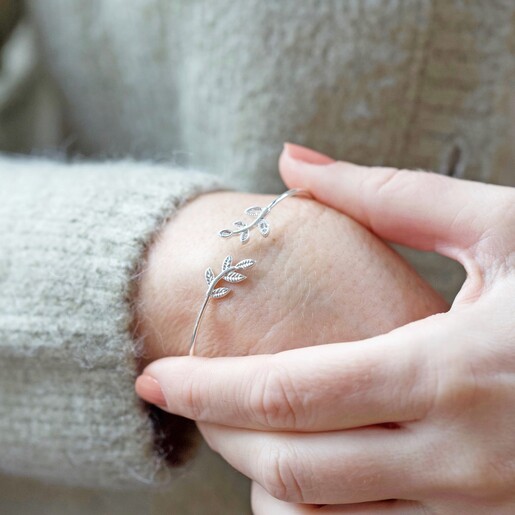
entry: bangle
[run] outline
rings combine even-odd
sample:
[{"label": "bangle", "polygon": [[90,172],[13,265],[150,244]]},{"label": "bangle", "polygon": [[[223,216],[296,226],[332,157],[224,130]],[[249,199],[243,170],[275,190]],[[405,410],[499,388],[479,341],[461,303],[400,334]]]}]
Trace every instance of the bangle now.
[{"label": "bangle", "polygon": [[[229,254],[222,263],[221,272],[216,275],[211,268],[206,269],[204,276],[208,286],[203,303],[196,319],[192,335],[189,354],[194,356],[197,337],[201,322],[208,303],[210,299],[219,299],[224,297],[230,293],[231,289],[227,286],[218,287],[218,283],[223,280],[228,283],[233,284],[244,281],[247,277],[239,272],[249,269],[257,263],[254,259],[245,259],[233,265],[233,258]],[[224,229],[219,231],[218,235],[223,238],[230,238],[239,235],[242,244],[246,244],[250,238],[250,232],[257,227],[258,231],[263,237],[267,237],[270,233],[270,223],[266,218],[273,208],[283,200],[289,197],[300,195],[311,196],[307,191],[299,189],[292,189],[285,192],[276,198],[269,204],[263,208],[256,206],[252,206],[243,211],[248,215],[255,218],[253,221],[247,224],[240,220],[234,222],[235,229]]]},{"label": "bangle", "polygon": [[270,232],[270,224],[265,218],[276,205],[286,198],[302,194],[310,196],[305,190],[296,189],[292,189],[283,193],[264,208],[257,206],[252,206],[244,210],[245,214],[249,215],[256,218],[251,223],[246,224],[240,220],[233,222],[233,224],[237,229],[224,229],[219,232],[218,235],[223,238],[230,238],[239,234],[241,243],[244,244],[248,242],[250,238],[250,231],[258,226],[259,231],[263,237],[267,237]]}]

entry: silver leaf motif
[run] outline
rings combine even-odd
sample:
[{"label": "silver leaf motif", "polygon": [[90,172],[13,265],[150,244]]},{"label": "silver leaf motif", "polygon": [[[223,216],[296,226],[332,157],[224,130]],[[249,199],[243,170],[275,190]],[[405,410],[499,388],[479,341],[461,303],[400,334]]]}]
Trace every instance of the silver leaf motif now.
[{"label": "silver leaf motif", "polygon": [[223,271],[227,270],[231,265],[232,263],[232,255],[231,257],[230,255],[226,257],[223,263],[222,268]]},{"label": "silver leaf motif", "polygon": [[258,227],[259,230],[262,235],[262,236],[267,237],[269,234],[270,230],[270,226],[268,221],[264,219],[259,222]]},{"label": "silver leaf motif", "polygon": [[237,283],[242,281],[248,278],[244,275],[239,273],[233,272],[229,272],[223,279],[226,281],[230,283]]},{"label": "silver leaf motif", "polygon": [[245,214],[255,217],[257,217],[261,214],[262,210],[262,208],[258,206],[253,206],[246,209],[245,210]]},{"label": "silver leaf motif", "polygon": [[[194,355],[197,336],[203,315],[211,297],[215,299],[224,297],[230,293],[231,289],[227,287],[217,287],[221,281],[225,281],[230,284],[243,281],[248,277],[235,271],[249,269],[255,265],[256,261],[252,259],[244,259],[233,266],[231,256],[227,256],[223,262],[222,269],[218,275],[214,274],[212,269],[208,268],[205,272],[205,278],[209,286],[205,295],[203,303],[198,313],[193,330],[190,347],[190,355]],[[219,236],[225,238],[235,237],[239,235],[241,243],[244,244],[250,239],[250,231],[257,228],[262,236],[265,237],[270,233],[270,225],[266,219],[274,207],[285,199],[301,194],[311,196],[308,192],[298,189],[290,189],[277,197],[264,207],[254,206],[249,207],[244,211],[246,215],[253,217],[254,219],[247,222],[240,220],[234,221],[232,229],[224,229],[218,232]]]},{"label": "silver leaf motif", "polygon": [[218,232],[218,235],[224,238],[228,238],[239,235],[241,243],[244,244],[249,240],[251,231],[257,228],[263,237],[267,237],[270,232],[270,227],[269,222],[265,219],[276,205],[285,199],[296,195],[302,193],[309,195],[305,190],[291,189],[280,195],[264,207],[256,206],[247,207],[244,211],[245,214],[255,219],[248,222],[240,220],[233,221],[233,229],[224,229]]},{"label": "silver leaf motif", "polygon": [[211,297],[216,299],[221,298],[225,296],[231,291],[229,288],[225,287],[220,287],[222,288],[217,288],[212,291],[211,296]]},{"label": "silver leaf motif", "polygon": [[250,234],[249,230],[245,230],[247,231],[242,232],[240,238],[241,243],[245,243],[249,240]]},{"label": "silver leaf motif", "polygon": [[256,261],[251,259],[246,259],[237,263],[235,266],[236,269],[240,269],[241,270],[250,268],[255,265]]},{"label": "silver leaf motif", "polygon": [[215,276],[214,273],[211,268],[207,268],[205,272],[205,278],[208,285],[210,285],[212,282]]}]

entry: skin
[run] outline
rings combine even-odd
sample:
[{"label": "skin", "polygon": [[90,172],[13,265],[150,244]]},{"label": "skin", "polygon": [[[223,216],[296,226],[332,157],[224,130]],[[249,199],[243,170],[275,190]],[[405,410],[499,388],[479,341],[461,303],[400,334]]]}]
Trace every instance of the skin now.
[{"label": "skin", "polygon": [[248,258],[256,259],[256,266],[242,272],[248,279],[236,284],[219,283],[232,289],[227,297],[209,300],[198,335],[195,354],[203,356],[219,356],[273,353],[283,350],[330,342],[360,339],[383,333],[404,324],[448,309],[447,305],[395,252],[357,223],[333,209],[306,198],[292,197],[278,204],[267,217],[272,230],[265,240],[257,230],[252,231],[249,242],[242,247],[239,238],[223,239],[217,236],[218,231],[231,225],[235,219],[251,222],[253,217],[243,214],[246,207],[254,205],[263,207],[276,196],[223,192],[201,196],[185,206],[165,227],[149,253],[139,292],[139,333],[145,337],[145,364],[161,357],[187,354],[194,323],[207,289],[203,271],[210,266],[217,275],[227,254],[234,257],[233,263]]},{"label": "skin", "polygon": [[208,443],[238,469],[255,480],[253,507],[255,514],[364,513],[510,514],[515,512],[515,320],[515,190],[443,177],[426,173],[362,167],[340,162],[333,163],[309,150],[288,146],[280,159],[281,174],[290,187],[307,187],[319,201],[340,209],[382,237],[423,250],[437,251],[461,262],[467,271],[467,279],[449,312],[410,323],[387,334],[355,342],[291,350],[273,355],[211,359],[196,357],[162,359],[150,365],[144,372],[160,384],[166,398],[166,410],[196,419]]}]

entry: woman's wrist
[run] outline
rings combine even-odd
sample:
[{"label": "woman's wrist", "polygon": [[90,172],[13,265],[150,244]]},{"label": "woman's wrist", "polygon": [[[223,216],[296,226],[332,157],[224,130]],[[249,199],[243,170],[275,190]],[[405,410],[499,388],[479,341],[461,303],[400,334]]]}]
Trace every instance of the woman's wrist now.
[{"label": "woman's wrist", "polygon": [[222,239],[216,233],[240,218],[247,219],[243,212],[250,205],[267,205],[275,196],[225,192],[217,192],[200,196],[185,206],[165,226],[148,253],[147,265],[141,276],[137,309],[139,333],[145,339],[144,364],[161,357],[187,354],[195,321],[206,291],[204,272],[209,266],[218,272],[226,255],[232,255],[235,261],[252,258],[258,263],[246,273],[248,279],[236,285],[227,297],[209,302],[198,336],[196,353],[205,356],[271,353],[288,348],[361,338],[385,332],[397,326],[447,308],[446,304],[389,248],[350,219],[314,201],[296,197],[283,201],[268,217],[271,227],[270,235],[265,239],[256,231],[247,244],[242,245],[238,238]]},{"label": "woman's wrist", "polygon": [[[257,248],[250,242],[243,248],[238,239],[222,240],[217,234],[239,211],[243,211],[251,203],[268,203],[273,196],[225,192],[219,192],[201,195],[183,207],[165,226],[150,249],[147,258],[147,262],[140,279],[137,313],[139,332],[145,343],[145,362],[166,356],[188,354],[194,323],[206,291],[204,273],[207,267],[217,269],[228,254],[238,260],[248,256]],[[222,300],[209,304],[199,337],[199,354],[215,356],[229,350],[221,339],[228,322],[228,315],[232,309],[236,309],[239,320],[245,307],[244,296],[249,295],[252,279],[250,271],[247,284],[238,285],[237,291]],[[222,314],[219,309],[219,303],[223,303]]]}]

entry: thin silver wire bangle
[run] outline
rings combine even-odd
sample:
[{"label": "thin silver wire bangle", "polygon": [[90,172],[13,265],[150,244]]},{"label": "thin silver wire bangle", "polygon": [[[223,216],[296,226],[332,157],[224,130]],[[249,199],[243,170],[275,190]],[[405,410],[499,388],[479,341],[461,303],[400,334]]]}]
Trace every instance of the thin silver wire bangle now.
[{"label": "thin silver wire bangle", "polygon": [[[231,290],[226,286],[217,288],[217,285],[222,279],[229,283],[236,283],[245,280],[247,277],[237,271],[249,269],[257,263],[252,259],[245,259],[239,262],[235,265],[232,265],[232,256],[227,256],[224,261],[222,266],[222,270],[217,276],[209,267],[205,272],[205,276],[208,286],[203,303],[196,319],[191,339],[189,355],[194,356],[197,338],[202,318],[211,297],[216,299],[225,297]],[[289,197],[303,195],[312,199],[312,194],[302,189],[290,189],[279,196],[266,206],[262,208],[258,206],[252,206],[246,209],[245,213],[256,218],[251,224],[245,224],[241,221],[233,222],[238,228],[234,230],[224,229],[217,234],[224,238],[231,237],[240,234],[240,239],[243,245],[247,242],[250,236],[250,231],[257,227],[262,236],[267,237],[270,232],[270,223],[265,219],[272,209],[283,200]]]}]

